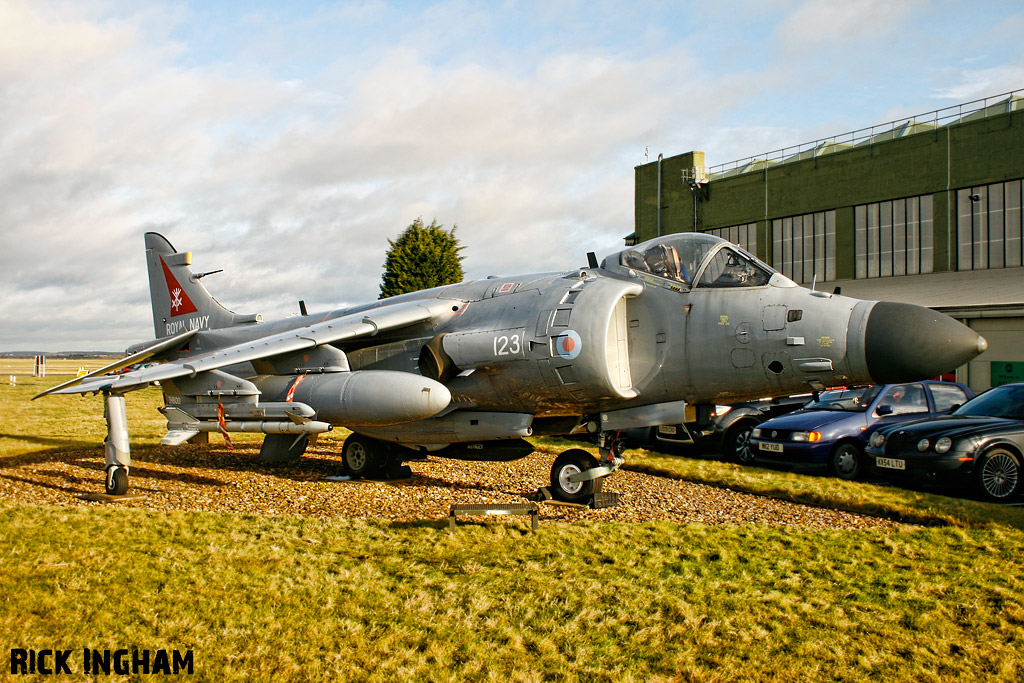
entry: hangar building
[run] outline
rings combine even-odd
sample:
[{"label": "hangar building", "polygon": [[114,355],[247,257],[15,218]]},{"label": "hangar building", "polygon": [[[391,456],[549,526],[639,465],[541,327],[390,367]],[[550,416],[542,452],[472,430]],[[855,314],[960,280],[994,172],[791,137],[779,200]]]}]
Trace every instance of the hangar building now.
[{"label": "hangar building", "polygon": [[955,317],[985,336],[990,348],[955,374],[976,391],[1012,381],[1024,381],[1024,241],[1022,237],[1022,184],[1024,169],[1024,91],[1016,91],[708,168],[704,152],[694,151],[643,164],[635,168],[635,232],[626,238],[627,245],[663,234],[692,231],[708,232],[736,242],[800,284],[865,299],[919,303]]}]

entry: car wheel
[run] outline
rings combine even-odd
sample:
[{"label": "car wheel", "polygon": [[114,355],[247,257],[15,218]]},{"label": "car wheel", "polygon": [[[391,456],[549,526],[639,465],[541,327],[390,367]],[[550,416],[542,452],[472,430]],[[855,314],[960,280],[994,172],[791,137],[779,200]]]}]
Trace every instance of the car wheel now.
[{"label": "car wheel", "polygon": [[829,469],[832,474],[837,477],[846,480],[855,480],[860,476],[862,468],[862,455],[860,449],[855,445],[847,443],[845,444],[840,444],[833,452],[830,458],[829,465]]},{"label": "car wheel", "polygon": [[725,458],[743,465],[751,464],[755,458],[750,442],[753,425],[749,423],[740,423],[730,428],[723,442],[723,454]]},{"label": "car wheel", "polygon": [[975,471],[976,483],[981,494],[987,499],[994,502],[1006,501],[1016,494],[1020,486],[1021,463],[1019,458],[1013,453],[1006,449],[996,448],[987,453]]}]

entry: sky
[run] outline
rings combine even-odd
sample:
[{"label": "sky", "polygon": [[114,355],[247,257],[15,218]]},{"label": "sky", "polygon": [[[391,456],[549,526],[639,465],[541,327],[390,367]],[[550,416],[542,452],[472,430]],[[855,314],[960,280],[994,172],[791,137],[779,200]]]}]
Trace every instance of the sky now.
[{"label": "sky", "polygon": [[466,278],[564,270],[586,264],[586,252],[612,253],[633,230],[634,167],[649,161],[701,149],[710,166],[1024,87],[1024,6],[1017,2],[897,0],[804,0],[696,2],[590,1],[423,2],[237,1],[0,0],[0,351],[119,351],[154,336],[142,235],[159,231],[180,251],[192,251],[196,271],[225,270],[203,280],[217,299],[239,313],[260,313],[268,320],[295,314],[302,299],[311,312],[376,300],[388,242],[418,217],[458,229]]}]

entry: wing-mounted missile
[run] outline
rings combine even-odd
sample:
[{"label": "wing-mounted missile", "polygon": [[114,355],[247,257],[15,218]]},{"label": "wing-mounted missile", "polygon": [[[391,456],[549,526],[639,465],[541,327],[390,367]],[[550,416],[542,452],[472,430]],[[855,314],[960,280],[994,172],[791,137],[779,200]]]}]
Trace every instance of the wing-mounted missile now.
[{"label": "wing-mounted missile", "polygon": [[178,408],[164,408],[160,410],[168,420],[168,435],[161,441],[161,445],[177,445],[202,432],[220,432],[307,435],[324,433],[333,430],[333,425],[325,422],[307,419],[297,423],[286,414],[285,419],[249,420],[226,420],[222,423],[216,420],[200,420]]},{"label": "wing-mounted missile", "polygon": [[331,424],[315,420],[315,410],[308,405],[295,401],[272,402],[260,402],[261,391],[251,382],[218,370],[198,374],[195,378],[182,378],[164,381],[163,388],[167,405],[160,410],[168,420],[168,434],[161,440],[162,445],[177,445],[202,432],[239,432],[306,435],[323,433],[334,428]]}]

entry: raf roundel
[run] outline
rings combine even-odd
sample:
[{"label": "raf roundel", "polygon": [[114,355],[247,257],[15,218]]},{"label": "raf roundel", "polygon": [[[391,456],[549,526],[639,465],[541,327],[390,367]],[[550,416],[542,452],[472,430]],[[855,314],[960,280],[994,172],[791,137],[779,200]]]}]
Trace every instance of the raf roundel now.
[{"label": "raf roundel", "polygon": [[575,359],[580,353],[582,349],[582,341],[580,335],[576,332],[572,330],[568,330],[555,338],[555,349],[559,356],[568,360]]}]

